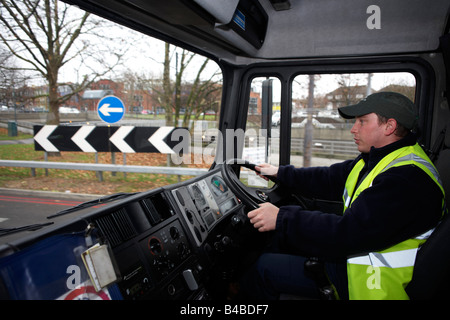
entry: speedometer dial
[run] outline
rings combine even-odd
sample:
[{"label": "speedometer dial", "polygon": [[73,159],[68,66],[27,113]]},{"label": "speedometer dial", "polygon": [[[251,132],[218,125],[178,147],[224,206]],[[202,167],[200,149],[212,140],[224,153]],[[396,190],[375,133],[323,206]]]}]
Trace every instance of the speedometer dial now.
[{"label": "speedometer dial", "polygon": [[221,177],[217,176],[213,176],[211,179],[212,190],[216,196],[219,196],[228,191],[228,189],[225,183]]},{"label": "speedometer dial", "polygon": [[203,194],[197,185],[193,185],[192,190],[194,198],[197,204],[201,207],[205,205],[206,205],[206,201],[203,195]]}]

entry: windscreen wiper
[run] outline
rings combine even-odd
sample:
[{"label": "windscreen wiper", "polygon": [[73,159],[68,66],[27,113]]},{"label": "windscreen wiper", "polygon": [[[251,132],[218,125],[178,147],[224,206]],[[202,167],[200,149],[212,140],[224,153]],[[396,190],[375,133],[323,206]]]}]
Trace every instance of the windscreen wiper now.
[{"label": "windscreen wiper", "polygon": [[20,227],[8,228],[0,228],[0,237],[3,236],[18,232],[25,231],[34,231],[46,226],[53,224],[53,222],[48,222],[46,223],[34,224]]},{"label": "windscreen wiper", "polygon": [[139,193],[140,192],[136,192],[134,193],[117,193],[112,195],[106,196],[93,200],[88,201],[58,212],[52,215],[48,216],[47,215],[47,219],[51,219],[60,216],[76,211],[86,208],[92,207],[98,205],[104,204],[112,201],[128,197],[129,196]]}]

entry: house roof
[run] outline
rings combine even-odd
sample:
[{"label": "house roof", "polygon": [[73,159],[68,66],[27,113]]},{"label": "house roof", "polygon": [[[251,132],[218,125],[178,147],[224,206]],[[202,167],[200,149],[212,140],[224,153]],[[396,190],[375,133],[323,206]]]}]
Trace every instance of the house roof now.
[{"label": "house roof", "polygon": [[83,94],[82,99],[100,99],[104,97],[113,93],[111,90],[85,90]]}]

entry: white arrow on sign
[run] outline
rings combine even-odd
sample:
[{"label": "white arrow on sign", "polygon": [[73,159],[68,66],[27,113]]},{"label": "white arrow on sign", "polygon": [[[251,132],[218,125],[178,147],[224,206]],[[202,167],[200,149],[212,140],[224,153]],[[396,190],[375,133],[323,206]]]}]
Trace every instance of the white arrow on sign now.
[{"label": "white arrow on sign", "polygon": [[34,140],[40,144],[45,151],[50,152],[59,152],[59,150],[47,139],[58,126],[56,125],[44,125],[34,137]]},{"label": "white arrow on sign", "polygon": [[167,154],[171,154],[176,153],[163,141],[166,137],[174,128],[175,127],[160,127],[148,140],[160,153]]},{"label": "white arrow on sign", "polygon": [[109,140],[123,153],[135,153],[135,149],[134,151],[124,140],[127,136],[134,128],[134,126],[121,126],[110,138]]},{"label": "white arrow on sign", "polygon": [[93,148],[91,144],[90,144],[85,140],[90,133],[95,129],[95,126],[82,126],[71,138],[72,141],[84,152],[97,152],[97,150]]},{"label": "white arrow on sign", "polygon": [[100,106],[98,110],[105,116],[110,116],[110,113],[119,113],[123,112],[123,108],[119,107],[110,107],[110,104],[106,103],[105,103],[101,106]]}]

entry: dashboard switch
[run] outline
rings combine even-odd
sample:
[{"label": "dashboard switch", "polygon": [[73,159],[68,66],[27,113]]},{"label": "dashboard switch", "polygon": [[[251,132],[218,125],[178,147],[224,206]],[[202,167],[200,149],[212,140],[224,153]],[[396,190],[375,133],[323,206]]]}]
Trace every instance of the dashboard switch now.
[{"label": "dashboard switch", "polygon": [[183,271],[183,276],[186,282],[186,283],[191,291],[194,291],[198,289],[198,285],[193,273],[191,269],[188,269]]}]

